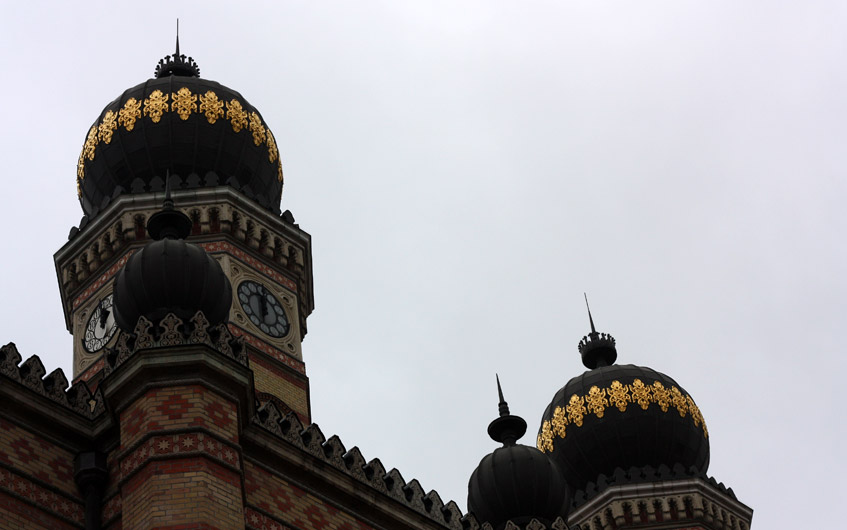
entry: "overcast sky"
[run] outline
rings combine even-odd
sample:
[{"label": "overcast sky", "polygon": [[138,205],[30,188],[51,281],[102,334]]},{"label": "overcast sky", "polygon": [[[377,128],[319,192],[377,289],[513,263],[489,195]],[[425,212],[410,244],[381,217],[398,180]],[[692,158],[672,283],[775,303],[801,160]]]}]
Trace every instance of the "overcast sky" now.
[{"label": "overcast sky", "polygon": [[493,374],[499,372],[512,411],[525,417],[531,430],[522,441],[533,446],[542,411],[559,388],[583,370],[575,345],[589,329],[582,296],[588,292],[597,326],[618,339],[619,362],[649,366],[675,378],[696,400],[710,428],[711,473],[754,509],[754,528],[837,528],[845,491],[843,379],[847,373],[841,342],[847,310],[847,208],[846,3],[837,1],[567,1],[273,2],[249,8],[234,2],[4,2],[0,23],[4,190],[0,237],[5,249],[0,280],[0,343],[15,341],[24,357],[38,353],[47,368],[62,367],[71,378],[72,340],[64,326],[52,257],[82,215],[76,196],[75,165],[88,129],[104,106],[126,89],[150,77],[159,58],[173,51],[175,17],[181,17],[181,50],[197,59],[203,76],[234,88],[259,109],[278,141],[286,177],[282,205],[313,238],[316,307],[302,348],[311,382],[313,419],[322,430],[421,483],[466,508],[467,479],[481,458],[497,446],[485,433],[498,408]]}]

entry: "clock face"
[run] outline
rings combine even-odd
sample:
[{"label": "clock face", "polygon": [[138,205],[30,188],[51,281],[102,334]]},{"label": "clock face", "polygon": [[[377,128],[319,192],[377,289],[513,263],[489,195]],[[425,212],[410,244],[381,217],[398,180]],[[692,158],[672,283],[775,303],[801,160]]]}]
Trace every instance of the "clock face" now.
[{"label": "clock face", "polygon": [[93,312],[86,326],[85,334],[83,342],[84,347],[88,352],[93,353],[100,350],[107,344],[114,334],[117,328],[112,307],[113,299],[112,293],[106,297],[102,299]]},{"label": "clock face", "polygon": [[241,283],[238,288],[238,298],[243,310],[252,323],[267,335],[276,338],[286,336],[290,328],[289,322],[281,305],[274,295],[262,284],[249,280]]}]

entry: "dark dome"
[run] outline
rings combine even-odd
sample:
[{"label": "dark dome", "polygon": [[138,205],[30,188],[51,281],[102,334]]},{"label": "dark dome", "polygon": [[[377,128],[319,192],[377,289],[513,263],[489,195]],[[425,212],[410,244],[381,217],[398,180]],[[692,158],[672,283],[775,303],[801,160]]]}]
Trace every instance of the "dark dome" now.
[{"label": "dark dome", "polygon": [[691,396],[671,378],[652,369],[630,365],[597,366],[572,380],[558,391],[544,413],[538,436],[538,447],[556,461],[572,489],[579,490],[602,474],[609,476],[619,467],[626,470],[633,466],[652,466],[680,464],[687,469],[693,466],[700,472],[705,472],[709,462],[709,441],[705,421]]},{"label": "dark dome", "polygon": [[232,296],[230,283],[219,263],[200,247],[177,238],[185,237],[190,229],[190,221],[183,214],[167,209],[151,217],[147,228],[155,239],[133,254],[115,278],[113,307],[115,312],[115,320],[122,330],[132,333],[141,315],[155,323],[171,312],[186,322],[199,311],[203,312],[210,325],[215,325],[227,321]]},{"label": "dark dome", "polygon": [[561,472],[554,461],[536,448],[515,443],[526,432],[526,422],[520,417],[511,415],[501,393],[500,410],[502,415],[492,422],[488,430],[492,438],[505,444],[483,458],[470,477],[468,488],[468,510],[473,513],[480,523],[488,522],[497,530],[502,529],[509,520],[521,526],[534,518],[549,526],[559,516],[566,517],[569,502],[568,489]]},{"label": "dark dome", "polygon": [[157,77],[128,89],[106,106],[88,132],[77,166],[77,181],[80,200],[85,213],[91,217],[117,195],[161,190],[166,171],[182,177],[171,182],[177,189],[228,184],[238,188],[268,210],[278,213],[283,183],[281,163],[275,139],[258,111],[237,92],[218,83],[197,77],[198,70],[192,61],[173,61],[168,58],[168,63],[157,69]]}]

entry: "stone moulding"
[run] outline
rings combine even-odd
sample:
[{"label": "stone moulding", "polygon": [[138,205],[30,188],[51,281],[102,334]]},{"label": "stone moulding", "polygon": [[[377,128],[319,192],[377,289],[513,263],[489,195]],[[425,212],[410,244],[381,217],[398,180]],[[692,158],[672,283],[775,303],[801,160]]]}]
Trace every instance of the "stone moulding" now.
[{"label": "stone moulding", "polygon": [[418,480],[405,481],[399,471],[395,469],[387,472],[380,460],[375,458],[368,462],[356,446],[347,451],[337,434],[327,439],[316,424],[310,424],[305,428],[295,414],[291,413],[283,416],[272,402],[267,402],[259,408],[253,419],[253,424],[258,426],[337,469],[358,481],[422,514],[443,527],[458,530],[477,530],[481,528],[473,515],[463,515],[457,504],[453,500],[445,504],[435,490],[425,493]]},{"label": "stone moulding", "polygon": [[107,350],[105,372],[109,375],[135,353],[142,350],[173,347],[178,346],[203,344],[223,354],[244,366],[249,365],[242,338],[232,335],[225,322],[211,327],[203,312],[198,311],[187,323],[172,313],[167,314],[156,326],[143,316],[139,318],[133,333],[120,332],[115,346]]},{"label": "stone moulding", "polygon": [[37,355],[31,356],[21,364],[21,356],[13,342],[0,347],[0,374],[30,389],[78,415],[89,419],[93,419],[105,413],[105,406],[103,396],[99,389],[95,393],[91,392],[87,384],[81,381],[76,383],[68,388],[68,381],[61,369],[57,369],[45,376],[46,371],[43,364]]}]

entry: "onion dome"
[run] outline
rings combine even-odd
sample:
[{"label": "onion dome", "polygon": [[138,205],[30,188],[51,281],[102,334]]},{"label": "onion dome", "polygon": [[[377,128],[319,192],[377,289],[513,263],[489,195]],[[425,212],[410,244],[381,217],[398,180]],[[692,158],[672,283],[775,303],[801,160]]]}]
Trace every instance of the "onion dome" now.
[{"label": "onion dome", "polygon": [[666,465],[669,469],[679,464],[687,470],[692,468],[704,474],[709,465],[709,446],[708,433],[704,419],[692,397],[669,376],[646,367],[613,364],[617,356],[615,341],[611,335],[597,332],[589,310],[591,333],[579,342],[579,352],[588,371],[572,379],[556,393],[544,413],[538,435],[537,447],[556,461],[573,491],[582,490],[587,483],[596,481],[600,475],[611,476],[618,467],[624,470],[635,467]]},{"label": "onion dome", "polygon": [[87,133],[77,165],[77,183],[79,198],[85,214],[92,217],[118,195],[162,191],[163,184],[160,177],[168,171],[177,176],[171,184],[176,188],[192,188],[227,184],[236,188],[268,210],[278,214],[283,184],[281,161],[275,139],[258,110],[247,102],[241,94],[216,82],[199,78],[199,68],[194,60],[180,53],[178,37],[176,52],[160,61],[153,78],[126,90],[105,107]]},{"label": "onion dome", "polygon": [[115,321],[123,331],[132,332],[141,316],[155,323],[171,312],[186,322],[201,310],[211,326],[227,321],[230,309],[232,296],[230,283],[219,263],[199,246],[187,242],[183,239],[190,233],[191,221],[186,215],[174,209],[168,189],[163,209],[150,217],[146,228],[154,240],[133,254],[115,278],[113,307],[115,312]]},{"label": "onion dome", "polygon": [[489,424],[488,433],[492,439],[504,445],[483,458],[470,477],[468,488],[468,508],[480,523],[487,522],[497,530],[503,529],[509,520],[520,527],[534,519],[548,526],[559,516],[565,517],[569,502],[567,485],[554,461],[534,447],[517,444],[517,440],[526,432],[526,422],[520,417],[511,415],[504,399],[498,377],[499,408],[500,416]]}]

